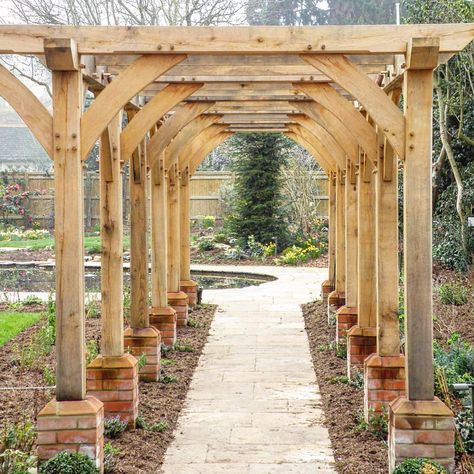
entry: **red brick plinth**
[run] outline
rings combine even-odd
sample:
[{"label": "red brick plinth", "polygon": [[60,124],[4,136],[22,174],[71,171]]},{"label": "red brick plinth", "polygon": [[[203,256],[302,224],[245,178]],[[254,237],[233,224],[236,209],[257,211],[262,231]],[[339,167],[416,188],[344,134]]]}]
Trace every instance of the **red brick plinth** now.
[{"label": "red brick plinth", "polygon": [[195,281],[189,280],[183,280],[185,281],[180,281],[180,291],[185,293],[187,295],[188,299],[188,305],[192,308],[196,307],[197,301],[197,297],[198,285]]},{"label": "red brick plinth", "polygon": [[138,415],[138,361],[132,354],[126,354],[116,357],[104,357],[100,355],[89,364],[87,368],[87,393],[97,398],[103,402],[104,406],[105,417],[114,417],[118,416],[124,421],[128,423],[130,427],[134,427],[136,418]]},{"label": "red brick plinth", "polygon": [[321,297],[323,301],[323,302],[327,304],[328,296],[333,290],[334,292],[334,285],[328,280],[326,280],[322,283],[321,288]]},{"label": "red brick plinth", "polygon": [[103,473],[104,422],[104,408],[102,402],[91,396],[87,396],[85,400],[77,401],[60,401],[52,400],[38,413],[37,426],[38,431],[37,444],[38,462],[46,461],[62,451],[79,452],[89,456]]},{"label": "red brick plinth", "polygon": [[188,318],[188,299],[187,294],[181,291],[179,292],[168,292],[168,304],[176,311],[177,317],[177,326],[186,326]]},{"label": "red brick plinth", "polygon": [[345,305],[345,296],[342,292],[332,291],[328,296],[328,301],[327,299],[328,304],[327,308],[328,320],[328,324],[331,325],[335,323],[335,317],[336,311],[341,307]]},{"label": "red brick plinth", "polygon": [[405,397],[400,397],[390,403],[389,414],[389,473],[393,472],[394,468],[405,459],[419,457],[429,458],[438,462],[451,472],[454,472],[455,463],[454,458],[455,453],[454,444],[454,424],[453,413],[445,404],[435,397],[433,401],[410,401]]},{"label": "red brick plinth", "polygon": [[376,352],[376,328],[353,326],[347,333],[347,363],[348,377],[351,378],[353,369],[356,368],[362,370],[363,368],[365,359],[370,355]]},{"label": "red brick plinth", "polygon": [[167,346],[173,346],[176,342],[177,313],[173,308],[169,307],[162,308],[156,307],[150,307],[149,312],[150,324],[160,332],[161,336],[161,342]]},{"label": "red brick plinth", "polygon": [[127,328],[124,332],[124,344],[125,350],[137,358],[145,354],[146,362],[144,366],[139,369],[139,380],[149,382],[158,381],[160,376],[161,344],[161,337],[160,333],[154,326],[146,328]]},{"label": "red brick plinth", "polygon": [[389,403],[398,397],[405,395],[405,357],[401,354],[398,356],[381,356],[375,353],[368,356],[364,362],[364,413],[366,421],[368,421],[370,412],[379,413],[383,411],[388,412]]},{"label": "red brick plinth", "polygon": [[341,306],[336,312],[336,343],[339,343],[339,339],[346,341],[347,332],[349,329],[357,324],[357,307]]}]

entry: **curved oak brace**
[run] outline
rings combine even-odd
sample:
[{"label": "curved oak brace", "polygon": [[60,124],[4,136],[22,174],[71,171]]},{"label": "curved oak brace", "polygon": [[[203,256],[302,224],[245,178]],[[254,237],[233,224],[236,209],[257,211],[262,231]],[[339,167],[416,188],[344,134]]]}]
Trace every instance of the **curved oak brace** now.
[{"label": "curved oak brace", "polygon": [[43,147],[50,158],[53,158],[53,119],[51,114],[33,93],[17,78],[4,67],[0,64],[0,94],[18,114],[28,127],[38,141]]},{"label": "curved oak brace", "polygon": [[149,101],[132,119],[121,133],[121,159],[126,162],[142,140],[145,135],[163,116],[191,94],[202,87],[203,83],[195,84],[169,84]]},{"label": "curved oak brace", "polygon": [[149,84],[168,70],[185,59],[187,55],[149,55],[139,57],[112,82],[104,89],[81,118],[81,152],[82,160],[86,159],[97,139],[114,117],[125,105],[131,99]]},{"label": "curved oak brace", "polygon": [[197,151],[204,145],[211,140],[217,135],[224,132],[229,126],[225,124],[213,124],[204,129],[197,134],[190,138],[189,142],[183,149],[178,152],[179,169],[182,170],[189,166],[192,158]]},{"label": "curved oak brace", "polygon": [[194,174],[201,163],[211,151],[218,147],[221,144],[234,134],[233,132],[221,132],[212,139],[205,144],[190,158],[189,165],[189,170],[190,176],[194,175]]},{"label": "curved oak brace", "polygon": [[295,102],[294,107],[318,123],[328,131],[332,135],[345,151],[346,155],[352,157],[357,157],[359,152],[359,146],[358,142],[351,134],[346,125],[342,122],[331,112],[320,104],[315,102]]},{"label": "curved oak brace", "polygon": [[375,130],[347,99],[344,99],[333,87],[328,84],[321,83],[317,84],[294,83],[293,86],[310,97],[337,116],[342,123],[351,125],[348,128],[353,137],[358,140],[371,161],[376,162],[378,158],[378,142]]},{"label": "curved oak brace", "polygon": [[327,164],[319,160],[317,151],[313,147],[313,146],[298,134],[292,131],[283,133],[289,138],[303,147],[307,152],[311,154],[313,158],[326,173],[329,176],[331,172],[331,168],[327,166]]},{"label": "curved oak brace", "polygon": [[170,143],[173,138],[189,123],[197,117],[209,109],[216,102],[195,102],[182,105],[168,120],[166,120],[160,127],[148,143],[148,157],[150,168],[154,167],[159,161],[165,149]]},{"label": "curved oak brace", "polygon": [[319,55],[307,55],[301,56],[309,63],[328,76],[348,92],[362,104],[373,119],[383,130],[386,137],[401,159],[404,159],[405,149],[405,120],[401,111],[392,101],[381,88],[368,78],[368,76],[364,73],[343,54],[336,54],[332,55],[324,54]]},{"label": "curved oak brace", "polygon": [[314,135],[308,130],[300,125],[296,124],[289,124],[288,129],[293,132],[305,139],[306,142],[310,143],[312,147],[316,152],[315,156],[318,162],[322,162],[326,168],[330,168],[332,170],[336,170],[338,165],[336,161],[333,157],[331,151],[326,148],[319,138]]},{"label": "curved oak brace", "polygon": [[[177,163],[180,155],[181,155],[184,148],[199,134],[204,130],[213,125],[218,120],[222,118],[222,115],[216,114],[210,114],[206,115],[201,115],[197,117],[182,130],[180,131],[165,150],[165,162],[164,160],[165,169],[167,170],[173,165]],[[226,124],[223,129],[228,127]]]},{"label": "curved oak brace", "polygon": [[321,143],[323,143],[326,149],[330,150],[333,157],[339,167],[344,169],[346,162],[346,152],[328,131],[311,118],[303,114],[295,114],[290,116],[294,121],[309,131],[314,135],[320,139]]}]

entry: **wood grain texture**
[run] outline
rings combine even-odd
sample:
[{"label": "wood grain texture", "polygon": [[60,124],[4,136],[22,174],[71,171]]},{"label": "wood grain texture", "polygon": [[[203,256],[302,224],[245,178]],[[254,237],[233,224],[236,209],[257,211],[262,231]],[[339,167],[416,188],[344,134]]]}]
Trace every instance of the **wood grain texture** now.
[{"label": "wood grain texture", "polygon": [[82,159],[85,160],[98,138],[112,120],[126,104],[146,86],[156,78],[181,61],[185,59],[186,55],[171,55],[155,56],[142,56],[137,59],[103,90],[84,114],[81,120],[81,151]]},{"label": "wood grain texture", "polygon": [[216,135],[208,140],[191,158],[189,167],[190,169],[190,174],[194,175],[201,162],[205,159],[208,154],[227,139],[234,135],[232,132],[225,132],[222,131]]},{"label": "wood grain texture", "polygon": [[346,271],[345,290],[346,306],[352,308],[357,308],[357,285],[358,281],[357,272],[358,268],[357,264],[358,256],[357,254],[358,246],[357,207],[358,209],[357,196],[357,184],[350,178],[354,171],[354,160],[347,159],[346,166],[345,195],[345,267]]},{"label": "wood grain texture", "polygon": [[56,268],[56,397],[58,401],[85,399],[85,343],[84,284],[84,249],[83,240],[84,226],[83,171],[80,153],[80,117],[82,109],[82,78],[80,72],[53,72],[52,78],[53,96],[54,167],[55,187],[55,246]]},{"label": "wood grain texture", "polygon": [[345,292],[346,271],[345,264],[345,252],[346,248],[345,237],[345,215],[346,211],[345,194],[345,178],[343,170],[342,171],[339,167],[336,174],[336,188],[335,195],[336,201],[335,238],[336,242],[335,251],[335,291],[341,295]]},{"label": "wood grain texture", "polygon": [[180,210],[180,179],[177,165],[173,165],[168,171],[168,175],[166,180],[167,194],[167,280],[168,292],[176,293],[180,291],[180,220],[179,214]]},{"label": "wood grain texture", "polygon": [[0,63],[0,95],[15,111],[25,123],[51,159],[53,157],[53,118],[51,114],[36,96],[18,79],[3,66]]}]

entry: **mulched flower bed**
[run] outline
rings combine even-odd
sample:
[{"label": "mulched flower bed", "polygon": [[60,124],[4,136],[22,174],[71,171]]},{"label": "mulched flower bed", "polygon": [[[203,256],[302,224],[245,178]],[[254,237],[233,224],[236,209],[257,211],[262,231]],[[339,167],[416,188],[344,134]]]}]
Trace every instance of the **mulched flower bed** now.
[{"label": "mulched flower bed", "polygon": [[[173,383],[140,383],[140,416],[150,425],[163,421],[165,428],[163,432],[139,429],[127,431],[119,438],[111,441],[114,447],[120,448],[120,452],[117,456],[117,465],[113,473],[123,473],[148,474],[157,471],[163,460],[163,456],[173,437],[173,432],[185,399],[190,382],[206,340],[216,307],[212,305],[205,305],[193,311],[190,315],[194,327],[178,327],[178,350],[170,351],[165,355],[167,362],[162,371]],[[44,322],[42,321],[22,333],[0,349],[0,387],[42,387],[46,385],[43,375],[44,367],[54,370],[55,355],[54,346],[50,355],[41,358],[36,368],[28,369],[21,369],[14,364],[16,347],[25,347]],[[54,395],[53,390],[14,390],[0,391],[0,429],[7,423],[14,423],[25,417],[35,420],[38,412]],[[87,318],[86,323],[86,341],[100,340],[100,318]]]},{"label": "mulched flower bed", "polygon": [[328,326],[326,305],[319,301],[303,305],[303,312],[315,371],[321,393],[326,422],[335,456],[337,472],[343,474],[386,474],[388,469],[387,447],[385,443],[369,432],[358,428],[360,413],[363,407],[363,390],[343,382],[347,373],[346,360],[336,356],[332,343],[335,338],[335,326]]}]

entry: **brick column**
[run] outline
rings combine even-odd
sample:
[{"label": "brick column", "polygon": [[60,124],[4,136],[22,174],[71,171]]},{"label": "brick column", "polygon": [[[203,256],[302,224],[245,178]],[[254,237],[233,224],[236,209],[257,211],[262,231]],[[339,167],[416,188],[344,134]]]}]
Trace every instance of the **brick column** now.
[{"label": "brick column", "polygon": [[185,292],[180,291],[178,292],[168,292],[168,305],[176,311],[177,319],[177,326],[186,326],[188,319],[188,297]]},{"label": "brick column", "polygon": [[341,306],[336,312],[336,344],[341,342],[346,343],[347,333],[351,328],[357,324],[357,307]]},{"label": "brick column", "polygon": [[400,397],[390,403],[389,436],[389,472],[393,471],[395,466],[407,458],[420,457],[432,459],[440,463],[450,472],[454,472],[455,462],[454,458],[455,454],[454,443],[455,432],[453,414],[449,408],[436,397],[431,401],[410,401],[404,397]]},{"label": "brick column", "polygon": [[77,401],[60,401],[52,400],[38,413],[37,426],[38,431],[37,444],[38,458],[40,462],[48,460],[62,451],[78,452],[86,455],[94,460],[99,471],[104,472],[102,463],[104,440],[104,408],[102,402],[93,397],[87,397],[83,400]]},{"label": "brick column", "polygon": [[130,354],[126,354],[116,357],[109,356],[107,357],[99,355],[87,368],[87,393],[96,397],[103,402],[105,417],[113,417],[118,416],[124,421],[128,423],[130,427],[134,427],[136,418],[138,415],[138,364],[137,359]]},{"label": "brick column", "polygon": [[188,305],[192,308],[196,306],[197,302],[197,297],[198,285],[195,281],[191,280],[183,280],[185,281],[180,281],[180,291],[185,293],[187,295],[188,299]]},{"label": "brick column", "polygon": [[158,381],[160,377],[161,343],[161,334],[154,326],[143,328],[127,328],[124,332],[124,344],[125,350],[137,358],[137,359],[143,355],[147,358],[144,366],[139,369],[139,380],[149,382]]},{"label": "brick column", "polygon": [[330,293],[334,291],[334,285],[328,280],[326,280],[322,283],[321,288],[321,298],[326,305],[328,302],[328,297]]},{"label": "brick column", "polygon": [[348,377],[351,378],[353,369],[363,369],[365,359],[370,355],[376,352],[376,328],[367,327],[353,326],[347,333],[347,365]]},{"label": "brick column", "polygon": [[177,325],[177,313],[172,307],[151,307],[149,311],[150,319],[150,324],[156,328],[161,334],[161,342],[167,346],[172,346],[176,343]]},{"label": "brick column", "polygon": [[380,413],[384,411],[388,413],[389,403],[393,400],[400,396],[405,395],[405,359],[403,355],[395,356],[381,356],[374,353],[365,359],[364,364],[364,409],[365,419],[369,420],[370,412]]}]

